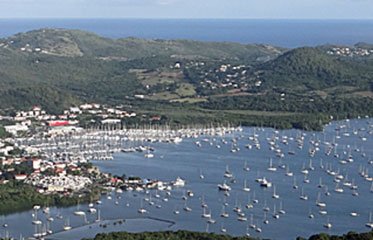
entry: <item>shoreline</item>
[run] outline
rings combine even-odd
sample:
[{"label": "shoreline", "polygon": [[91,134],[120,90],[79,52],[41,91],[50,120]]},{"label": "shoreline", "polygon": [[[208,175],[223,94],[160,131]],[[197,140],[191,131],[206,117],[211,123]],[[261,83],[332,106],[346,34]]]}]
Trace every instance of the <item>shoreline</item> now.
[{"label": "shoreline", "polygon": [[[67,233],[73,231],[78,231],[87,228],[91,229],[92,228],[101,228],[105,229],[106,227],[111,225],[116,226],[125,226],[126,222],[149,220],[168,224],[165,230],[161,231],[166,231],[176,224],[176,222],[170,220],[147,216],[147,217],[124,218],[122,219],[107,219],[96,222],[90,223],[88,224],[75,227],[68,231],[61,230],[61,231],[53,233],[52,235],[48,235],[45,239],[53,240],[60,239],[58,238],[53,237],[62,233]],[[105,233],[103,232],[98,232],[101,233]]]},{"label": "shoreline", "polygon": [[[71,201],[74,201],[74,203],[71,202],[67,204],[54,204],[50,205],[51,207],[62,208],[67,208],[75,206],[77,206],[78,200],[81,204],[85,204],[90,202],[99,200],[104,196],[107,194],[106,190],[101,190],[100,193],[99,197],[95,197],[95,198],[90,200],[90,197],[80,198],[76,196],[74,197],[62,197]],[[33,207],[27,207],[29,208],[25,208],[14,210],[8,210],[4,212],[0,212],[0,216],[5,216],[20,213],[27,212],[33,209],[31,208]],[[357,120],[372,119],[370,118],[354,118],[352,119],[346,119],[330,121],[329,123],[324,124],[322,130],[316,132],[322,132],[325,127],[334,122],[345,122]],[[138,139],[133,139],[129,141],[132,142],[137,142],[140,140]],[[45,208],[45,204],[35,203],[36,205],[40,205]],[[292,129],[277,129],[283,131],[290,130]],[[242,127],[249,128],[254,128],[256,127],[252,127],[244,126]],[[307,131],[303,130],[301,131],[309,132],[313,132],[313,130]],[[128,129],[128,131],[136,130],[137,129]],[[276,129],[277,128],[265,127],[266,128]],[[172,144],[169,142],[165,142],[165,144]],[[42,195],[47,197],[49,196],[47,195]],[[29,186],[29,183],[25,185]],[[93,166],[97,167],[96,165]]]}]

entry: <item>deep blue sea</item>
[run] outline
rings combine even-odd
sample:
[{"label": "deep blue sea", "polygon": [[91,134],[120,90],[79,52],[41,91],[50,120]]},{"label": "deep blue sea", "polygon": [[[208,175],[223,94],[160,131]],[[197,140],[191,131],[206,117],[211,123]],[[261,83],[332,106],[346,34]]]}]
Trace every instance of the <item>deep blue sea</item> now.
[{"label": "deep blue sea", "polygon": [[46,27],[55,28],[80,29],[94,32],[100,35],[113,38],[135,37],[151,39],[189,39],[207,41],[226,41],[244,43],[262,43],[285,47],[313,46],[330,43],[335,44],[353,45],[358,42],[364,42],[373,43],[373,20],[211,20],[187,20],[117,19],[21,19],[0,19],[0,37],[6,37],[17,33]]}]

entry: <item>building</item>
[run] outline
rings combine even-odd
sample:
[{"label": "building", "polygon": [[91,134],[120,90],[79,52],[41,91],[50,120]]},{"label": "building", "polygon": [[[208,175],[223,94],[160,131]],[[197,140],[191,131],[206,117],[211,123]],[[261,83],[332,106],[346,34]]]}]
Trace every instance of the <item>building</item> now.
[{"label": "building", "polygon": [[27,175],[25,174],[17,174],[13,177],[15,177],[15,180],[22,181],[26,179],[27,177]]},{"label": "building", "polygon": [[17,135],[17,132],[26,131],[30,130],[29,129],[28,126],[20,124],[14,124],[16,125],[12,125],[4,126],[4,129],[8,132],[14,135]]}]

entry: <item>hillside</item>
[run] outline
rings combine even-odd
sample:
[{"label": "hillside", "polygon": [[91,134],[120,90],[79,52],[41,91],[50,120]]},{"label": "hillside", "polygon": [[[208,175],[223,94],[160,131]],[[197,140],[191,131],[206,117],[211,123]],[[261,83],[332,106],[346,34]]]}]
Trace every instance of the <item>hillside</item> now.
[{"label": "hillside", "polygon": [[156,55],[181,57],[182,58],[232,58],[249,59],[254,60],[259,58],[275,57],[285,49],[262,45],[245,45],[234,43],[204,42],[200,42],[188,40],[149,40],[133,38],[117,39],[111,39],[102,37],[95,34],[78,30],[52,29],[41,29],[24,33],[20,33],[6,39],[0,41],[6,43],[13,49],[29,52],[69,57],[90,56],[105,58],[115,57],[119,57],[123,59],[131,59],[149,57]]},{"label": "hillside", "polygon": [[[202,42],[186,40],[149,40],[132,38],[120,39],[112,39],[101,37],[95,34],[77,30],[55,29],[42,29],[24,33],[20,33],[5,39],[0,39],[0,108],[26,109],[34,105],[40,105],[47,110],[57,114],[67,107],[85,102],[96,102],[106,104],[126,104],[142,114],[161,114],[163,121],[172,124],[204,123],[213,122],[230,122],[239,124],[317,129],[330,120],[330,115],[339,118],[373,115],[373,62],[369,49],[363,49],[367,44],[350,49],[343,46],[328,45],[311,48],[300,48],[288,50],[266,45],[244,45],[236,43]],[[142,101],[133,97],[137,94],[145,96]]]},{"label": "hillside", "polygon": [[303,88],[307,90],[318,90],[326,88],[333,87],[340,85],[353,87],[357,87],[361,90],[368,90],[372,80],[371,76],[373,75],[373,61],[370,61],[363,64],[358,62],[348,61],[330,56],[318,49],[312,48],[299,48],[287,52],[274,60],[263,65],[261,69],[265,71],[261,77],[264,79],[267,86],[289,87],[293,87]]}]

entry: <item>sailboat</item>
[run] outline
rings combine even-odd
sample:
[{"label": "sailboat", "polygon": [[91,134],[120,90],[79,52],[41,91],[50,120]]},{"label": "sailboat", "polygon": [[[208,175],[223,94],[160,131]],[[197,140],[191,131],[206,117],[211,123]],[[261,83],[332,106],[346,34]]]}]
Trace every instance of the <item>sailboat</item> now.
[{"label": "sailboat", "polygon": [[324,193],[326,196],[330,196],[331,194],[328,189],[328,187],[326,184],[324,187]]},{"label": "sailboat", "polygon": [[201,169],[200,170],[200,176],[199,174],[200,179],[204,179],[204,176]]},{"label": "sailboat", "polygon": [[352,192],[352,195],[356,197],[360,195],[359,194],[358,191],[354,189]]},{"label": "sailboat", "polygon": [[280,201],[280,205],[279,210],[278,212],[283,215],[287,212],[283,209],[283,203],[284,202]]},{"label": "sailboat", "polygon": [[34,210],[33,217],[33,219],[32,224],[37,225],[41,225],[42,223],[43,222],[39,220],[37,216],[38,211],[36,210]]},{"label": "sailboat", "polygon": [[245,171],[249,171],[250,169],[247,164],[247,160],[245,160],[245,163],[243,169]]},{"label": "sailboat", "polygon": [[256,197],[255,192],[254,190],[253,195],[252,202],[255,204],[259,203],[259,201]]},{"label": "sailboat", "polygon": [[268,212],[270,211],[270,209],[267,205],[267,201],[265,199],[264,202],[263,211]]},{"label": "sailboat", "polygon": [[245,178],[244,184],[243,191],[248,192],[250,191],[250,189],[247,185],[247,181]]},{"label": "sailboat", "polygon": [[101,214],[100,210],[98,210],[97,215],[97,219],[94,221],[99,222],[101,221]]},{"label": "sailboat", "polygon": [[185,210],[183,211],[190,212],[192,211],[192,208],[188,207],[187,204],[187,200],[185,200],[185,204],[183,209]]},{"label": "sailboat", "polygon": [[226,233],[227,231],[227,230],[224,226],[223,222],[222,221],[220,230],[222,233]]},{"label": "sailboat", "polygon": [[324,227],[328,229],[332,228],[332,223],[331,225],[330,221],[328,216],[327,221],[324,225]]},{"label": "sailboat", "polygon": [[154,156],[154,154],[150,152],[150,148],[148,146],[147,148],[147,153],[143,156],[146,158],[153,158]]},{"label": "sailboat", "polygon": [[209,217],[207,222],[210,224],[215,224],[216,222],[216,220],[212,218],[211,211],[210,209],[209,213]]},{"label": "sailboat", "polygon": [[85,212],[80,210],[79,200],[78,202],[77,209],[78,210],[74,211],[74,215],[79,216],[84,216],[85,214]]},{"label": "sailboat", "polygon": [[372,214],[372,212],[370,212],[369,217],[369,221],[364,225],[367,227],[373,229]]},{"label": "sailboat", "polygon": [[302,186],[302,188],[300,198],[302,200],[308,200],[308,197],[305,193],[304,195],[304,190]]},{"label": "sailboat", "polygon": [[226,212],[225,207],[223,204],[222,209],[220,216],[224,218],[228,218],[229,216],[228,212]]},{"label": "sailboat", "polygon": [[274,186],[273,191],[272,198],[277,199],[279,198],[279,196],[276,192],[276,186]]},{"label": "sailboat", "polygon": [[244,213],[243,212],[239,212],[238,215],[237,220],[242,222],[243,221],[247,221],[247,218],[246,218]]},{"label": "sailboat", "polygon": [[309,170],[313,171],[316,169],[313,167],[312,160],[311,158],[309,161],[309,164],[308,168]]},{"label": "sailboat", "polygon": [[344,189],[340,187],[339,188],[339,184],[338,181],[334,190],[335,192],[339,193],[343,193],[344,191]]},{"label": "sailboat", "polygon": [[253,205],[249,194],[248,197],[248,201],[245,207],[248,209],[254,208],[253,207]]},{"label": "sailboat", "polygon": [[274,204],[273,212],[273,216],[272,214],[273,218],[277,219],[281,218],[280,217],[276,210],[276,205]]},{"label": "sailboat", "polygon": [[71,219],[67,218],[63,227],[63,230],[66,231],[73,229],[72,228],[70,225],[70,220]]},{"label": "sailboat", "polygon": [[269,171],[273,171],[271,172],[277,171],[277,168],[273,166],[272,159],[273,158],[270,158],[269,167],[266,169]]},{"label": "sailboat", "polygon": [[321,194],[319,191],[318,196],[316,201],[316,205],[319,207],[326,207],[326,203],[322,202],[321,199]]},{"label": "sailboat", "polygon": [[322,183],[322,179],[320,176],[319,181],[318,188],[321,188],[325,185],[323,184]]},{"label": "sailboat", "polygon": [[202,195],[201,200],[201,207],[203,208],[207,208],[208,206],[205,201],[204,196],[205,195]]},{"label": "sailboat", "polygon": [[320,169],[324,169],[323,159],[320,159],[320,164],[319,165]]},{"label": "sailboat", "polygon": [[311,209],[309,209],[309,213],[308,217],[311,219],[315,218],[314,217],[314,215],[311,210]]},{"label": "sailboat", "polygon": [[56,216],[57,219],[62,219],[63,217],[61,213],[61,211],[59,208]]},{"label": "sailboat", "polygon": [[303,166],[301,172],[302,174],[306,175],[310,172],[305,168],[305,163],[303,163]]},{"label": "sailboat", "polygon": [[233,209],[234,212],[238,213],[242,212],[242,210],[240,204],[238,202],[237,197],[236,200],[235,207]]},{"label": "sailboat", "polygon": [[47,221],[49,222],[53,222],[54,220],[54,218],[50,216],[50,212],[48,212],[47,215]]},{"label": "sailboat", "polygon": [[228,186],[224,180],[224,183],[222,184],[218,184],[218,188],[220,191],[224,191],[227,192],[231,190],[231,187],[229,185]]},{"label": "sailboat", "polygon": [[143,214],[147,212],[147,211],[143,206],[143,199],[141,199],[140,206],[139,210],[138,208],[138,213]]},{"label": "sailboat", "polygon": [[47,222],[46,225],[46,233],[49,235],[53,234],[53,232],[50,227],[50,222]]},{"label": "sailboat", "polygon": [[262,231],[261,227],[257,224],[255,230],[256,232],[261,233]]},{"label": "sailboat", "polygon": [[250,217],[250,223],[249,227],[253,229],[257,228],[256,227],[256,226],[253,222],[253,214],[251,214]]},{"label": "sailboat", "polygon": [[229,169],[229,167],[230,166],[226,165],[226,169],[224,175],[225,178],[233,178],[233,174],[232,173]]},{"label": "sailboat", "polygon": [[206,212],[206,208],[203,208],[203,212],[201,216],[203,218],[211,218],[211,212]]},{"label": "sailboat", "polygon": [[[41,232],[39,231],[40,225],[35,225],[35,233],[32,235],[36,238],[41,238],[42,236]],[[8,234],[9,233],[5,234],[8,235]],[[8,239],[7,237],[6,239]]]},{"label": "sailboat", "polygon": [[293,189],[298,189],[298,186],[296,182],[296,178],[294,175],[293,182]]},{"label": "sailboat", "polygon": [[264,212],[264,218],[263,223],[265,224],[269,224],[269,220],[267,218],[267,212]]},{"label": "sailboat", "polygon": [[175,208],[173,212],[175,215],[178,215],[180,212],[176,206],[175,207]]},{"label": "sailboat", "polygon": [[308,175],[304,175],[304,179],[303,182],[308,184],[309,182],[310,184],[310,178],[309,180]]},{"label": "sailboat", "polygon": [[350,216],[354,217],[358,217],[360,215],[356,212],[352,212],[351,211]]},{"label": "sailboat", "polygon": [[293,176],[293,172],[290,171],[289,166],[290,165],[287,165],[286,170],[286,171],[285,175],[289,177]]},{"label": "sailboat", "polygon": [[7,226],[9,225],[5,222],[5,218],[3,214],[2,219],[2,226],[5,228],[9,227]]}]

